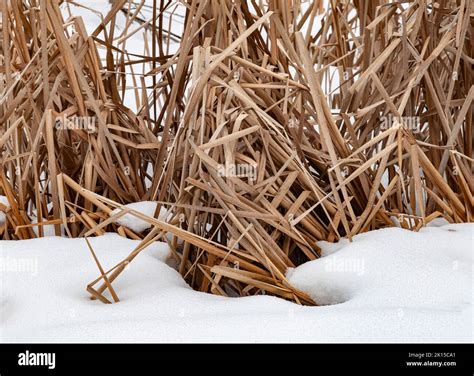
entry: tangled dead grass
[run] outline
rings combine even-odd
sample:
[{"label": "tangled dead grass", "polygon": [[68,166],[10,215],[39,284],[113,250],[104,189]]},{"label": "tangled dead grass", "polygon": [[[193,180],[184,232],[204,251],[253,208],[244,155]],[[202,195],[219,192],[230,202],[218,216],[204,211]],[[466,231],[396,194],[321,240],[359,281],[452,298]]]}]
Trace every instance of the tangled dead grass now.
[{"label": "tangled dead grass", "polygon": [[[316,240],[333,241],[383,227],[396,226],[417,230],[437,217],[452,223],[473,221],[473,149],[473,6],[471,1],[330,1],[272,0],[261,2],[238,0],[188,0],[179,4],[185,10],[184,29],[180,36],[170,29],[177,11],[174,2],[154,1],[152,6],[118,0],[90,37],[80,17],[63,18],[60,1],[32,0],[2,1],[0,67],[0,193],[7,197],[8,205],[0,204],[7,218],[0,228],[2,239],[25,239],[42,236],[44,225],[55,225],[55,233],[75,237],[99,235],[110,230],[142,242],[128,257],[109,271],[103,270],[91,247],[101,275],[87,287],[92,296],[102,301],[119,300],[112,284],[129,262],[152,242],[160,239],[168,241],[180,273],[196,289],[230,297],[266,293],[304,304],[317,304],[308,296],[292,287],[284,277],[287,269],[319,257]],[[148,222],[152,228],[139,234],[115,222],[126,213]],[[141,55],[128,52],[126,42],[133,34],[146,31],[150,41]],[[158,202],[154,218],[128,208],[124,204],[145,200]],[[73,118],[93,119],[95,127],[71,126]],[[136,112],[125,105],[127,86],[133,94]],[[125,29],[117,29],[117,16],[125,14]],[[163,207],[169,214],[166,222],[157,218]],[[151,20],[145,20],[141,13],[148,6],[151,10]],[[175,54],[169,51],[172,41],[180,43]]]}]

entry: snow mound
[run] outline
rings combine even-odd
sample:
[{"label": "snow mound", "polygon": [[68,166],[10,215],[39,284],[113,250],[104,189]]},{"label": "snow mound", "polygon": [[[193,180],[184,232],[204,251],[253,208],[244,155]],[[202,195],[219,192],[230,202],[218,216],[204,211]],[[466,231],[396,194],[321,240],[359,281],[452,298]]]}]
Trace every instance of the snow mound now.
[{"label": "snow mound", "polygon": [[319,304],[328,304],[343,303],[347,306],[355,308],[366,307],[396,307],[400,309],[414,308],[423,309],[438,309],[444,307],[455,309],[463,309],[472,303],[473,232],[473,224],[423,228],[419,233],[396,228],[391,228],[365,233],[355,236],[352,243],[343,240],[343,247],[332,246],[330,253],[317,260],[303,264],[288,274],[291,283],[296,287],[308,293]]},{"label": "snow mound", "polygon": [[[128,228],[138,233],[140,233],[150,228],[151,226],[149,223],[137,217],[132,214],[125,214],[115,222],[120,225]],[[157,206],[157,202],[147,201],[143,201],[139,202],[123,205],[128,208],[141,213],[149,217],[153,217]],[[160,212],[158,219],[162,221],[165,221],[168,215],[168,212],[165,208],[161,207]],[[118,214],[122,209],[116,209],[112,211],[111,215]]]},{"label": "snow mound", "polygon": [[[386,229],[358,235],[351,244],[345,241],[336,245],[322,244],[324,258],[301,265],[288,273],[290,281],[313,296],[320,303],[335,305],[303,307],[275,297],[263,296],[228,298],[193,291],[175,270],[165,263],[169,250],[165,243],[157,242],[142,252],[113,284],[121,302],[109,305],[90,300],[85,286],[100,275],[84,240],[55,237],[23,241],[0,241],[0,342],[272,342],[472,342],[473,240],[474,223],[427,228],[415,233],[399,229]],[[109,269],[129,254],[140,243],[112,233],[89,239],[104,269]]]}]

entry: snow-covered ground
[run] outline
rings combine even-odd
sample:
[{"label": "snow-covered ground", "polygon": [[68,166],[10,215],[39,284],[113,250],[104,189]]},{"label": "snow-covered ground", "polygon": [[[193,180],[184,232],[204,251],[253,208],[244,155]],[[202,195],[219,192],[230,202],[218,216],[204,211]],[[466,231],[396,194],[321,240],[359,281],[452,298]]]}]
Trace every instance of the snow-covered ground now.
[{"label": "snow-covered ground", "polygon": [[[0,342],[473,342],[473,245],[474,223],[426,228],[417,233],[395,228],[374,231],[356,236],[352,243],[345,241],[338,244],[320,243],[324,251],[321,259],[304,264],[288,273],[290,281],[325,306],[303,307],[271,296],[257,296],[241,298],[226,298],[193,291],[186,284],[177,272],[165,263],[168,252],[166,243],[156,243],[141,253],[113,284],[121,302],[109,306],[90,299],[84,287],[100,274],[84,240],[53,237],[24,241],[0,241]],[[125,257],[138,243],[113,234],[89,239],[104,268],[110,267]]]}]

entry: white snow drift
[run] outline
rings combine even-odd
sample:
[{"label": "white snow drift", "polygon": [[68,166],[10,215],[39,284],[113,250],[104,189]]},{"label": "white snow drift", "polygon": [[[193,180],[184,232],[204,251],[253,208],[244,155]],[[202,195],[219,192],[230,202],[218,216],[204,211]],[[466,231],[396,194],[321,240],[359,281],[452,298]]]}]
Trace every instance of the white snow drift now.
[{"label": "white snow drift", "polygon": [[[54,237],[23,241],[0,241],[0,342],[245,342],[473,342],[472,316],[473,286],[473,224],[425,228],[418,233],[391,228],[358,235],[351,244],[347,240],[337,244],[319,243],[324,251],[321,259],[307,263],[288,272],[290,282],[306,291],[323,306],[305,308],[269,295],[240,298],[227,298],[196,292],[189,288],[178,273],[165,263],[169,248],[163,243],[156,243],[142,253],[116,281],[114,286],[121,300],[119,304],[107,305],[89,299],[85,286],[99,274],[83,239],[69,239]],[[125,257],[138,243],[112,234],[91,239],[92,245],[104,267],[110,267]]]},{"label": "white snow drift", "polygon": [[[116,223],[120,225],[128,228],[138,233],[140,233],[150,228],[152,226],[147,222],[138,218],[132,214],[128,213],[119,218]],[[151,201],[143,201],[124,205],[124,207],[140,213],[153,218],[158,203]],[[158,219],[162,221],[165,221],[168,215],[168,212],[165,208],[161,207],[160,212]],[[119,213],[122,209],[116,209],[112,211],[111,216]]]}]

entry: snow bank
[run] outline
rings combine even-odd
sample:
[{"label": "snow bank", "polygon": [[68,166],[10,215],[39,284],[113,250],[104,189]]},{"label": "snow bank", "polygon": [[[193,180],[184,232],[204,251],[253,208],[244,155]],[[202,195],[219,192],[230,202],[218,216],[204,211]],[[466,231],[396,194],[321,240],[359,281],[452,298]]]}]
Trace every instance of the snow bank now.
[{"label": "snow bank", "polygon": [[308,293],[320,304],[331,304],[345,302],[345,306],[357,309],[363,307],[396,307],[401,310],[410,309],[437,309],[449,307],[461,309],[469,305],[472,301],[473,231],[473,224],[426,228],[417,233],[397,228],[390,228],[357,235],[352,243],[345,241],[340,249],[320,243],[323,250],[323,258],[307,263],[287,272],[293,285]]},{"label": "snow bank", "polygon": [[[151,225],[147,222],[138,218],[132,214],[125,214],[116,221],[117,224],[124,226],[134,231],[139,233],[151,227]],[[142,201],[124,205],[124,206],[128,208],[141,213],[149,217],[153,217],[157,206],[157,202],[147,201]],[[164,207],[160,207],[160,213],[158,219],[162,221],[166,221],[167,216],[168,212]],[[119,213],[122,209],[116,209],[112,211],[111,216]]]},{"label": "snow bank", "polygon": [[[258,296],[242,298],[227,298],[196,292],[188,287],[177,272],[165,263],[169,248],[163,243],[156,243],[139,255],[125,272],[113,284],[121,300],[119,304],[107,305],[89,299],[84,287],[98,276],[98,271],[83,239],[69,239],[54,237],[16,242],[0,241],[0,342],[313,342],[472,342],[473,240],[474,224],[426,228],[418,234],[399,229],[386,229],[356,236],[353,243],[330,245],[322,243],[324,257],[288,272],[291,282],[309,293],[321,303],[340,303],[316,307],[302,307],[271,296]],[[138,243],[113,234],[107,234],[90,240],[104,268],[110,267],[125,257]]]}]

